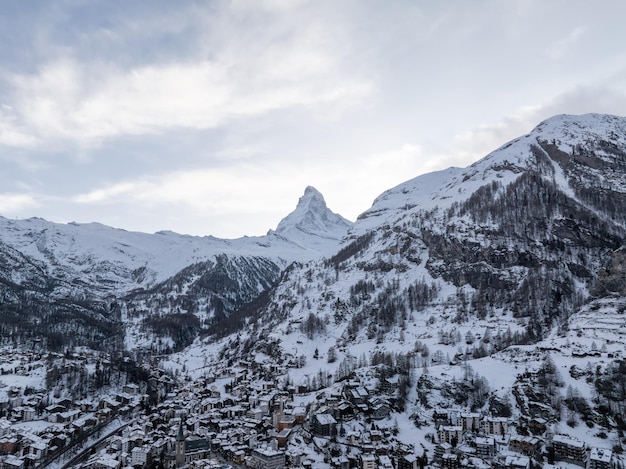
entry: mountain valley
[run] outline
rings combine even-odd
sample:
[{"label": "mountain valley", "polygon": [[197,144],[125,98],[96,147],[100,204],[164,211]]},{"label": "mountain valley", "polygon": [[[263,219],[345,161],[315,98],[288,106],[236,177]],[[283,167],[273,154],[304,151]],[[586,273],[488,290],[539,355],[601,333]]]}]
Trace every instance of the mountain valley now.
[{"label": "mountain valley", "polygon": [[[381,194],[353,224],[330,210],[318,190],[307,187],[295,210],[264,236],[227,240],[162,232],[149,235],[92,224],[55,224],[40,219],[0,220],[0,280],[3,362],[0,425],[16,443],[3,461],[29,461],[27,467],[102,467],[110,460],[122,467],[175,467],[183,462],[193,468],[224,464],[268,467],[273,456],[289,467],[334,468],[476,467],[528,468],[570,464],[606,469],[624,466],[626,303],[626,118],[599,114],[555,116],[466,168],[451,168],[411,179]],[[80,461],[63,460],[73,441],[84,444],[106,429],[117,434]],[[80,410],[85,425],[54,450],[39,421],[51,422],[50,435],[66,434],[72,423],[61,414]],[[186,459],[175,451],[179,430],[188,441],[204,440],[209,449]],[[37,454],[32,444],[47,447]],[[25,418],[24,407],[35,409]]]}]

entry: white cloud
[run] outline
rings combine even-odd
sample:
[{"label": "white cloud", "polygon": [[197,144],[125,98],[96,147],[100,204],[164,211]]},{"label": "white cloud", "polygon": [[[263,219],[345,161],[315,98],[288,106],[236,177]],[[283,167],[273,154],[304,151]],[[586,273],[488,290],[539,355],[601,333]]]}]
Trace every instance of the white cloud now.
[{"label": "white cloud", "polygon": [[27,208],[32,208],[39,205],[33,195],[27,194],[4,193],[0,193],[0,214],[6,216]]},{"label": "white cloud", "polygon": [[[384,190],[422,172],[421,147],[414,144],[406,144],[392,150],[368,155],[356,160],[306,162],[296,161],[259,165],[240,160],[236,164],[221,168],[201,168],[118,182],[74,197],[72,201],[81,205],[119,207],[133,207],[132,210],[158,218],[159,213],[187,213],[190,224],[195,222],[195,228],[188,228],[187,232],[228,237],[263,233],[274,226],[295,207],[297,200],[307,185],[314,185],[324,194],[331,209],[353,220]],[[238,226],[232,221],[237,218],[249,227],[251,223],[257,224],[249,231],[241,233],[242,223]],[[350,181],[345,180],[349,173]],[[211,220],[211,227],[206,227]]]},{"label": "white cloud", "polygon": [[9,104],[0,105],[0,145],[4,145],[16,147],[32,147],[36,145],[36,139],[20,128],[17,120],[17,116],[13,108]]},{"label": "white cloud", "polygon": [[113,136],[128,134],[146,134],[179,127],[202,129],[218,127],[240,118],[262,115],[275,110],[297,107],[314,109],[319,106],[329,106],[362,99],[371,93],[372,87],[368,83],[342,77],[330,81],[313,79],[316,73],[301,81],[298,74],[293,74],[294,79],[289,78],[286,70],[282,82],[280,77],[268,77],[264,87],[255,86],[255,78],[235,75],[227,64],[211,63],[179,64],[138,68],[128,72],[106,71],[95,89],[86,89],[85,83],[91,79],[79,63],[61,62],[47,66],[37,75],[15,77],[15,83],[19,90],[19,108],[23,121],[33,132],[34,136],[20,139],[5,139],[5,143],[21,144],[34,141],[35,135],[41,139],[66,139],[86,143]]},{"label": "white cloud", "polygon": [[[9,79],[13,114],[11,121],[0,113],[0,143],[17,146],[61,140],[77,142],[83,145],[96,145],[103,139],[123,135],[151,134],[177,128],[203,129],[220,127],[241,119],[260,116],[282,109],[302,109],[321,116],[344,111],[360,104],[372,95],[374,86],[371,80],[355,75],[342,61],[345,46],[338,46],[332,33],[319,18],[308,23],[300,21],[288,22],[280,13],[265,13],[264,19],[270,24],[258,23],[250,32],[240,29],[247,16],[257,14],[233,9],[221,12],[221,24],[212,20],[209,25],[217,31],[198,38],[188,47],[210,50],[205,56],[194,55],[183,60],[158,62],[128,67],[105,61],[59,57],[39,66],[35,72],[12,74]],[[269,6],[275,9],[284,3],[272,1]]]}]

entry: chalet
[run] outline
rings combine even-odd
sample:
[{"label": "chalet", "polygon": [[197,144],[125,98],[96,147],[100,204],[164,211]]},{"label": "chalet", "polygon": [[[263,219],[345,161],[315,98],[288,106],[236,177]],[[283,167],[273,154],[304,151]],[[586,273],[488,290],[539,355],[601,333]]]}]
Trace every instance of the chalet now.
[{"label": "chalet", "polygon": [[433,416],[432,417],[434,421],[437,426],[442,425],[447,425],[451,424],[450,411],[447,409],[436,408],[433,412]]},{"label": "chalet", "polygon": [[81,413],[80,411],[76,410],[70,410],[72,411],[68,411],[58,414],[57,415],[57,420],[55,420],[59,423],[67,423],[72,422],[80,417]]},{"label": "chalet", "polygon": [[357,431],[351,431],[346,434],[346,441],[348,444],[355,445],[360,445],[362,440],[361,435],[361,433]]},{"label": "chalet", "polygon": [[98,409],[103,409],[108,408],[116,412],[121,406],[121,404],[116,400],[108,397],[103,399],[99,401]]},{"label": "chalet", "polygon": [[344,394],[347,399],[354,404],[358,405],[361,404],[365,404],[369,395],[369,394],[366,388],[361,386],[354,388],[346,388]]},{"label": "chalet", "polygon": [[122,465],[121,461],[109,456],[102,456],[96,455],[89,459],[82,467],[85,469],[121,469]]},{"label": "chalet", "polygon": [[344,455],[341,456],[332,458],[330,462],[331,468],[336,469],[349,469],[350,467],[350,460]]},{"label": "chalet", "polygon": [[372,419],[379,420],[384,419],[388,417],[391,411],[390,406],[386,403],[379,400],[376,404],[373,404],[370,408],[370,414]]},{"label": "chalet", "polygon": [[381,469],[395,469],[392,462],[390,457],[386,455],[380,455],[378,459],[379,465],[378,463],[378,468]]},{"label": "chalet", "polygon": [[530,458],[526,456],[507,455],[504,460],[504,469],[530,469]]},{"label": "chalet", "polygon": [[67,411],[68,410],[72,408],[74,403],[73,402],[72,400],[68,398],[65,398],[58,401],[57,404],[64,407]]},{"label": "chalet", "polygon": [[25,465],[25,464],[24,460],[13,455],[9,455],[2,461],[2,465],[3,469],[24,469]]},{"label": "chalet", "polygon": [[510,438],[509,445],[509,450],[528,456],[533,456],[539,452],[541,444],[541,440],[535,437],[529,436],[516,436]]},{"label": "chalet", "polygon": [[139,394],[139,386],[135,384],[127,384],[123,386],[123,392],[129,394]]},{"label": "chalet", "polygon": [[536,418],[531,419],[529,423],[529,428],[531,432],[535,435],[542,435],[546,432],[547,428],[547,421],[543,418],[536,417]]},{"label": "chalet", "polygon": [[39,461],[45,457],[47,453],[48,449],[47,444],[42,441],[34,441],[23,447],[22,452],[23,456],[27,457],[34,461]]},{"label": "chalet", "polygon": [[420,459],[417,455],[413,454],[408,454],[400,456],[396,460],[396,465],[397,469],[417,469],[420,467],[419,460]]},{"label": "chalet", "polygon": [[459,459],[457,455],[452,453],[445,453],[442,455],[441,464],[441,468],[444,469],[457,469],[461,466],[460,465]]},{"label": "chalet", "polygon": [[354,407],[349,401],[345,400],[340,402],[335,406],[334,410],[334,414],[335,418],[342,420],[353,417],[354,415]]},{"label": "chalet", "polygon": [[399,375],[395,375],[395,376],[381,380],[381,391],[384,393],[389,394],[393,394],[398,389]]}]

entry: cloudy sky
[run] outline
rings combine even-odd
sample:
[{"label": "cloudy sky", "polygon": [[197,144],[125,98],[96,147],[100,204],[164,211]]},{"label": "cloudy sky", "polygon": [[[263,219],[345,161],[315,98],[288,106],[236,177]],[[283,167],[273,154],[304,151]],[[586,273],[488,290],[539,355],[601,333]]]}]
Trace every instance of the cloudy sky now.
[{"label": "cloudy sky", "polygon": [[0,215],[13,218],[41,217],[58,222],[99,222],[124,229],[151,232],[165,229],[189,234],[228,237],[263,234],[293,209],[308,184],[321,191],[332,210],[354,220],[381,192],[422,173],[451,166],[465,166],[554,114],[598,112],[626,115],[626,2],[574,0],[223,0],[192,1],[182,0],[5,0],[0,8]]}]

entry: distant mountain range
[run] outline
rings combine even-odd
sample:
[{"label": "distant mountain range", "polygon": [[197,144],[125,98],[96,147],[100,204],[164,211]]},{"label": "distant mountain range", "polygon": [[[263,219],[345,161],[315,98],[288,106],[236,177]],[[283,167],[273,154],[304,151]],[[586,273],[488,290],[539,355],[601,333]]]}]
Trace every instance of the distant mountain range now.
[{"label": "distant mountain range", "polygon": [[240,330],[261,336],[280,335],[284,348],[299,348],[285,337],[294,324],[310,323],[310,336],[319,335],[322,344],[395,341],[419,336],[422,328],[467,329],[491,320],[491,329],[514,328],[508,342],[538,342],[554,329],[566,330],[571,317],[592,298],[623,294],[625,290],[622,247],[626,228],[626,118],[588,113],[582,116],[556,116],[541,123],[528,134],[511,141],[467,168],[453,168],[417,177],[385,192],[353,224],[328,209],[320,192],[309,186],[293,211],[265,236],[227,240],[162,232],[151,235],[124,231],[97,224],[55,224],[40,219],[16,220],[0,219],[0,313],[7,337],[43,340],[53,347],[79,343],[97,347],[145,349],[158,353],[181,349],[201,335],[209,338]]},{"label": "distant mountain range", "polygon": [[[86,342],[93,346],[122,346],[127,325],[122,318],[121,306],[134,301],[142,303],[142,320],[173,314],[183,315],[196,326],[198,316],[210,321],[213,316],[224,317],[243,304],[253,300],[275,282],[286,267],[295,261],[302,262],[332,254],[353,223],[327,209],[323,196],[314,187],[307,187],[295,210],[281,221],[275,231],[271,230],[264,236],[226,240],[209,236],[199,237],[166,232],[147,234],[116,229],[96,223],[86,224],[56,224],[38,218],[11,220],[0,217],[0,293],[3,299],[0,310],[8,334],[23,337],[52,338],[52,344]],[[138,344],[126,343],[132,349]],[[167,305],[161,301],[165,296]]]}]

